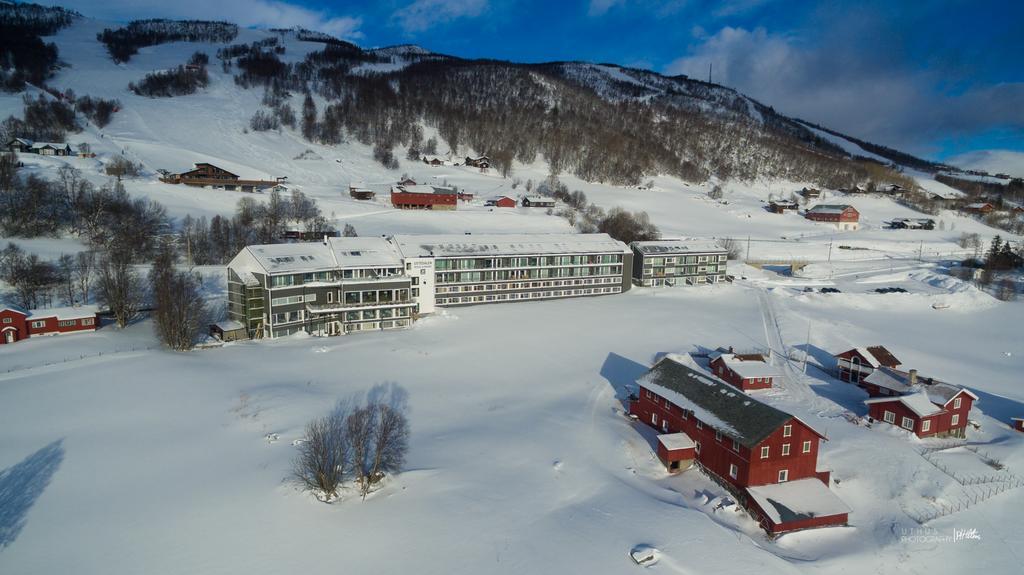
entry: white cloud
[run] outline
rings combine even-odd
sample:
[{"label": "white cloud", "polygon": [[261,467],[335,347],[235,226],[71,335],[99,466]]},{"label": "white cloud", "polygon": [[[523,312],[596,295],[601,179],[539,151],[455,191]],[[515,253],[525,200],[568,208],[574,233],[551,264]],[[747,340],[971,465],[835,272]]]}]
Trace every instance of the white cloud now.
[{"label": "white cloud", "polygon": [[488,0],[415,0],[415,1],[395,11],[391,16],[405,32],[410,33],[422,32],[437,25],[442,24],[461,18],[472,18],[480,16],[489,6]]},{"label": "white cloud", "polygon": [[713,81],[734,88],[786,114],[815,122],[860,138],[922,154],[934,152],[921,143],[1006,125],[1024,127],[1024,83],[1011,83],[967,88],[958,92],[944,91],[948,79],[936,70],[913,69],[893,58],[891,50],[882,41],[872,44],[854,43],[845,38],[808,39],[797,35],[772,34],[761,28],[752,29],[725,27],[713,35],[699,38],[689,54],[668,64],[663,71],[669,74],[683,74],[702,79],[707,77],[709,63],[714,65]]},{"label": "white cloud", "polygon": [[44,0],[44,3],[61,5],[77,10],[86,16],[101,19],[122,20],[153,17],[180,19],[202,19],[231,21],[245,27],[276,28],[302,27],[323,32],[347,39],[356,39],[363,36],[359,30],[362,24],[362,18],[349,16],[336,16],[323,11],[313,10],[278,0],[178,0],[171,2],[148,0],[100,0],[56,1]]},{"label": "white cloud", "polygon": [[982,170],[992,174],[1004,173],[1011,176],[1024,177],[1024,152],[1009,150],[997,150],[980,150],[969,152],[948,158],[944,161],[948,164],[966,169]]}]

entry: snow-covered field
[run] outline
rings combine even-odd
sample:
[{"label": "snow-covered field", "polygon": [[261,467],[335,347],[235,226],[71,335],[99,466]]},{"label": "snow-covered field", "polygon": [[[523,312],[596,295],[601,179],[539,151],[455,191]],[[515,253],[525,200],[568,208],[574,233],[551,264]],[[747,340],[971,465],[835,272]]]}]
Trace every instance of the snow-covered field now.
[{"label": "snow-covered field", "polygon": [[[991,237],[995,230],[947,211],[935,231],[883,230],[885,220],[921,215],[881,198],[845,198],[832,192],[822,201],[852,203],[862,212],[862,231],[841,233],[794,215],[772,215],[762,208],[770,194],[787,196],[803,182],[728,182],[723,202],[707,199],[707,188],[660,177],[649,191],[565,179],[599,205],[647,211],[666,236],[738,238],[752,260],[808,263],[793,276],[731,263],[737,283],[686,289],[636,289],[612,297],[465,307],[425,318],[409,331],[240,343],[182,354],[160,350],[147,319],[121,331],[108,325],[94,334],[33,339],[0,348],[0,573],[283,573],[339,568],[358,573],[622,573],[637,570],[628,553],[640,544],[658,548],[659,561],[648,569],[664,573],[1017,572],[1023,559],[1016,542],[1024,487],[993,494],[994,484],[964,485],[934,462],[964,477],[984,477],[987,458],[1002,461],[1006,477],[1024,477],[1024,436],[1007,428],[1008,418],[1024,416],[1023,302],[1005,303],[943,274],[935,261],[964,255],[954,240],[964,231]],[[243,133],[262,92],[241,90],[214,65],[210,89],[192,96],[156,101],[129,94],[127,84],[150,71],[182,63],[197,48],[213,53],[216,45],[176,44],[145,49],[127,64],[114,66],[92,39],[103,25],[88,20],[55,37],[70,66],[52,84],[125,103],[110,126],[70,137],[93,144],[97,160],[24,157],[29,169],[51,174],[63,162],[73,163],[99,184],[101,161],[122,153],[145,164],[147,176],[125,183],[130,193],[160,201],[173,216],[229,214],[241,193],[158,184],[155,169],[183,170],[205,160],[249,177],[287,176],[340,224],[352,223],[361,234],[568,231],[566,221],[539,211],[485,209],[483,198],[518,193],[510,180],[460,167],[431,168],[402,160],[401,170],[387,173],[358,143],[331,148],[305,143],[296,133]],[[807,531],[769,540],[714,482],[694,470],[670,478],[651,452],[655,434],[621,415],[627,388],[660,354],[723,346],[766,348],[793,359],[783,386],[760,395],[827,434],[818,467],[834,471],[836,493],[853,509],[849,527]],[[323,505],[284,482],[305,422],[330,410],[335,401],[393,385],[408,393],[412,431],[408,468],[367,499]],[[865,425],[865,393],[831,378],[830,354],[873,343],[886,345],[910,368],[970,388],[981,397],[969,439],[984,456],[962,449],[921,456],[925,443],[889,427]],[[477,194],[478,201],[455,212],[396,211],[384,202],[355,202],[345,192],[350,181],[391,182],[404,172],[421,181],[448,181]],[[14,240],[46,258],[82,249],[75,239]],[[913,517],[970,500],[970,507],[920,526]],[[540,181],[547,173],[543,163],[515,168],[515,177]],[[20,113],[20,97],[0,94],[0,114]],[[319,46],[289,40],[287,58],[294,59]],[[936,540],[956,530],[975,529],[979,539]],[[218,299],[223,270],[206,269],[215,280],[210,296]],[[909,293],[875,294],[878,287],[902,287]],[[260,38],[264,32],[244,31],[238,42]],[[322,159],[293,160],[308,148]],[[837,287],[842,293],[820,294],[821,286]]]}]

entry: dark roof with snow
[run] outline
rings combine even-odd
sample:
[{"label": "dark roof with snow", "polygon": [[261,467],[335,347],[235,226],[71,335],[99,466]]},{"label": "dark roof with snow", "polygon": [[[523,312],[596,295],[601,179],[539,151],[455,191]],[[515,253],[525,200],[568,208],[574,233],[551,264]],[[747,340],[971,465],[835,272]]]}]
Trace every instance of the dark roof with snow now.
[{"label": "dark roof with snow", "polygon": [[693,411],[696,418],[726,434],[748,448],[754,447],[794,417],[787,413],[759,401],[732,386],[711,377],[684,364],[685,359],[670,355],[655,364],[637,383],[647,388],[656,387],[672,392],[664,394],[667,399],[681,408]]},{"label": "dark roof with snow", "polygon": [[879,363],[880,365],[895,368],[902,364],[889,350],[883,346],[879,345],[877,346],[869,346],[866,348]]}]

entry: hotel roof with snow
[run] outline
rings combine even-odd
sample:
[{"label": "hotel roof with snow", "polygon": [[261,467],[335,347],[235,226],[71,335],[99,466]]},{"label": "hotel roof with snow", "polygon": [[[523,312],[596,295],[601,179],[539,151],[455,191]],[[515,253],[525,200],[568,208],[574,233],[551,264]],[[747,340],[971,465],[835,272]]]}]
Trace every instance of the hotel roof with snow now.
[{"label": "hotel roof with snow", "polygon": [[595,234],[484,234],[394,235],[393,240],[405,257],[436,257],[534,255],[626,253],[630,252],[625,244],[612,238],[608,234],[599,233]]}]

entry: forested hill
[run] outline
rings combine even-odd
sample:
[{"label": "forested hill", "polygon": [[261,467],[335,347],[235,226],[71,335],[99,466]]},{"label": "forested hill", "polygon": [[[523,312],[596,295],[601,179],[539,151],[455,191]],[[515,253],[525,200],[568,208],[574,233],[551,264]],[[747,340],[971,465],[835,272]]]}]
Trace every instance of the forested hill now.
[{"label": "forested hill", "polygon": [[[171,42],[203,42],[221,46],[215,54],[197,54],[194,61],[131,85],[136,94],[165,97],[188,94],[204,88],[207,58],[246,88],[265,91],[262,109],[253,110],[253,129],[293,128],[308,140],[330,145],[353,139],[375,147],[375,156],[387,167],[397,154],[412,158],[429,150],[424,141],[424,127],[434,127],[448,151],[487,153],[499,171],[508,172],[514,163],[546,162],[554,174],[571,173],[585,180],[633,185],[654,174],[674,175],[688,182],[766,177],[811,182],[835,189],[873,181],[897,181],[900,176],[878,161],[877,156],[920,166],[928,163],[881,147],[874,148],[876,159],[856,158],[804,125],[732,89],[683,76],[665,76],[652,72],[613,65],[572,62],[525,64],[491,60],[470,60],[437,54],[413,45],[368,49],[319,33],[302,30],[270,30],[255,41],[238,42],[239,28],[227,22],[142,20],[102,30],[95,41],[104,45],[112,66],[129,61],[140,48]],[[5,90],[22,90],[27,82],[41,87],[62,64],[54,46],[43,39],[82,17],[67,10],[22,4],[0,4],[0,27],[18,32],[0,40],[0,62]],[[26,58],[27,53],[42,53],[45,58]]]}]

